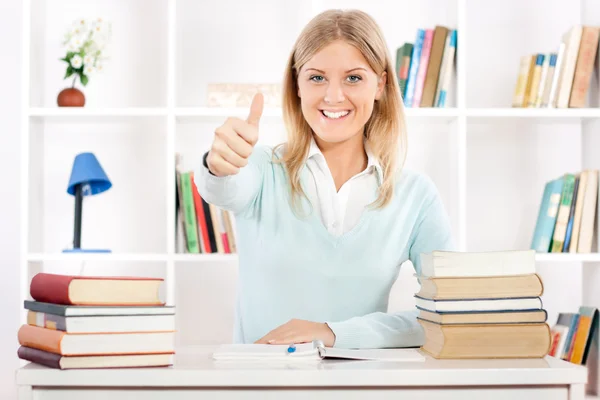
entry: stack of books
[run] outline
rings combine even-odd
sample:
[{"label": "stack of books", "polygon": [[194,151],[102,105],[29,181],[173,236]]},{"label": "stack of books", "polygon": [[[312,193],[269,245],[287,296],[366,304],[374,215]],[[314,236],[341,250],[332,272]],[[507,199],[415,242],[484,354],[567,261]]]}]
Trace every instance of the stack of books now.
[{"label": "stack of books", "polygon": [[517,251],[465,252],[436,251],[421,255],[420,291],[415,294],[416,306],[419,311],[418,320],[425,332],[425,342],[421,349],[435,358],[541,358],[548,354],[551,342],[550,328],[546,322],[547,313],[542,306],[543,283],[535,268],[535,250],[518,250]]},{"label": "stack of books", "polygon": [[163,278],[137,277],[104,277],[74,276],[44,273],[38,273],[33,278],[30,285],[31,300],[26,300],[23,305],[27,311],[27,323],[21,326],[18,332],[18,358],[57,369],[104,368],[167,366],[173,365],[175,321],[174,307],[166,305],[159,297]]}]

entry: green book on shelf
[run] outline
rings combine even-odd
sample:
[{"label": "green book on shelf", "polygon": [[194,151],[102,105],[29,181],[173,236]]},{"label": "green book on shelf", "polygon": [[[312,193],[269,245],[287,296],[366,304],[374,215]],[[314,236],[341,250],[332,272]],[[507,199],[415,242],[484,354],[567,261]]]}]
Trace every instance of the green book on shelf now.
[{"label": "green book on shelf", "polygon": [[553,253],[558,252],[559,254],[562,250],[566,235],[567,227],[569,219],[575,183],[575,175],[569,173],[564,175],[564,183],[554,231],[551,252]]},{"label": "green book on shelf", "polygon": [[181,172],[181,186],[183,194],[184,223],[188,250],[191,253],[200,253],[195,209],[192,188],[190,179],[191,179],[190,172]]}]

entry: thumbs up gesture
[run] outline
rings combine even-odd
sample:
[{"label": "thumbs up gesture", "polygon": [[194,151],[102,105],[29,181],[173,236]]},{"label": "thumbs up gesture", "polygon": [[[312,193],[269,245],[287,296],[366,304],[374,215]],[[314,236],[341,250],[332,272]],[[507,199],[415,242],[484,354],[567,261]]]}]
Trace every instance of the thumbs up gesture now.
[{"label": "thumbs up gesture", "polygon": [[254,146],[258,139],[258,130],[260,119],[263,113],[264,99],[262,94],[258,93],[254,97],[251,104],[248,118],[245,120],[233,117],[228,118],[225,123],[216,129],[214,139],[206,161],[210,171],[215,175],[220,177],[237,174],[241,168],[247,165]]}]

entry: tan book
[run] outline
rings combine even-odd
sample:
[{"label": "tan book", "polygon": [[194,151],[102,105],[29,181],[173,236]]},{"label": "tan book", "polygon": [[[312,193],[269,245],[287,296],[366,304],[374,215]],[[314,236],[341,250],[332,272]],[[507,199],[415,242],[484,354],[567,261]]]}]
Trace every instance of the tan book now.
[{"label": "tan book", "polygon": [[575,25],[567,32],[563,36],[562,40],[565,44],[565,50],[563,64],[558,89],[556,107],[559,108],[566,108],[569,106],[569,102],[578,55],[581,38],[583,29],[582,25]]},{"label": "tan book", "polygon": [[527,84],[528,77],[530,66],[534,59],[532,55],[527,55],[520,58],[517,80],[516,84],[512,103],[512,107],[523,107],[525,96],[525,92]]},{"label": "tan book", "polygon": [[420,297],[435,300],[440,299],[478,299],[522,297],[537,297],[543,295],[543,284],[539,275],[534,273],[522,275],[482,277],[418,277],[421,283],[420,291],[416,294]]},{"label": "tan book", "polygon": [[600,33],[600,28],[588,26],[584,26],[583,29],[574,74],[569,103],[569,107],[585,107],[588,90],[589,88],[599,41]]},{"label": "tan book", "polygon": [[532,89],[534,82],[536,62],[537,56],[534,54],[529,56],[527,75],[525,86],[525,90],[523,100],[521,107],[527,107],[529,103],[529,100],[532,94]]},{"label": "tan book", "polygon": [[433,107],[435,98],[438,81],[446,40],[449,30],[447,27],[441,26],[435,26],[429,62],[424,84],[420,107]]},{"label": "tan book", "polygon": [[543,309],[540,310],[511,311],[483,312],[469,312],[443,313],[433,312],[426,310],[419,310],[419,318],[428,321],[443,325],[462,324],[505,324],[528,323],[542,323],[547,321],[547,311]]},{"label": "tan book", "polygon": [[488,324],[442,325],[418,319],[418,321],[424,329],[426,340],[421,349],[435,358],[458,359],[501,358],[541,358],[547,355],[550,349],[551,341],[551,331],[547,323],[518,324]]}]

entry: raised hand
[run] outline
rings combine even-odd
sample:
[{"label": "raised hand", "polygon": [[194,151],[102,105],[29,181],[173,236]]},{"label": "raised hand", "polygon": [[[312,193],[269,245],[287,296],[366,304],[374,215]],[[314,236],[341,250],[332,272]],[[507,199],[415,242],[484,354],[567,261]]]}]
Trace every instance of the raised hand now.
[{"label": "raised hand", "polygon": [[254,146],[258,142],[259,124],[263,112],[264,100],[262,93],[257,93],[254,97],[251,104],[249,114],[246,120],[234,117],[228,118],[225,123],[216,129],[213,143],[206,160],[210,171],[217,176],[225,176],[237,174],[241,168],[247,165]]}]

